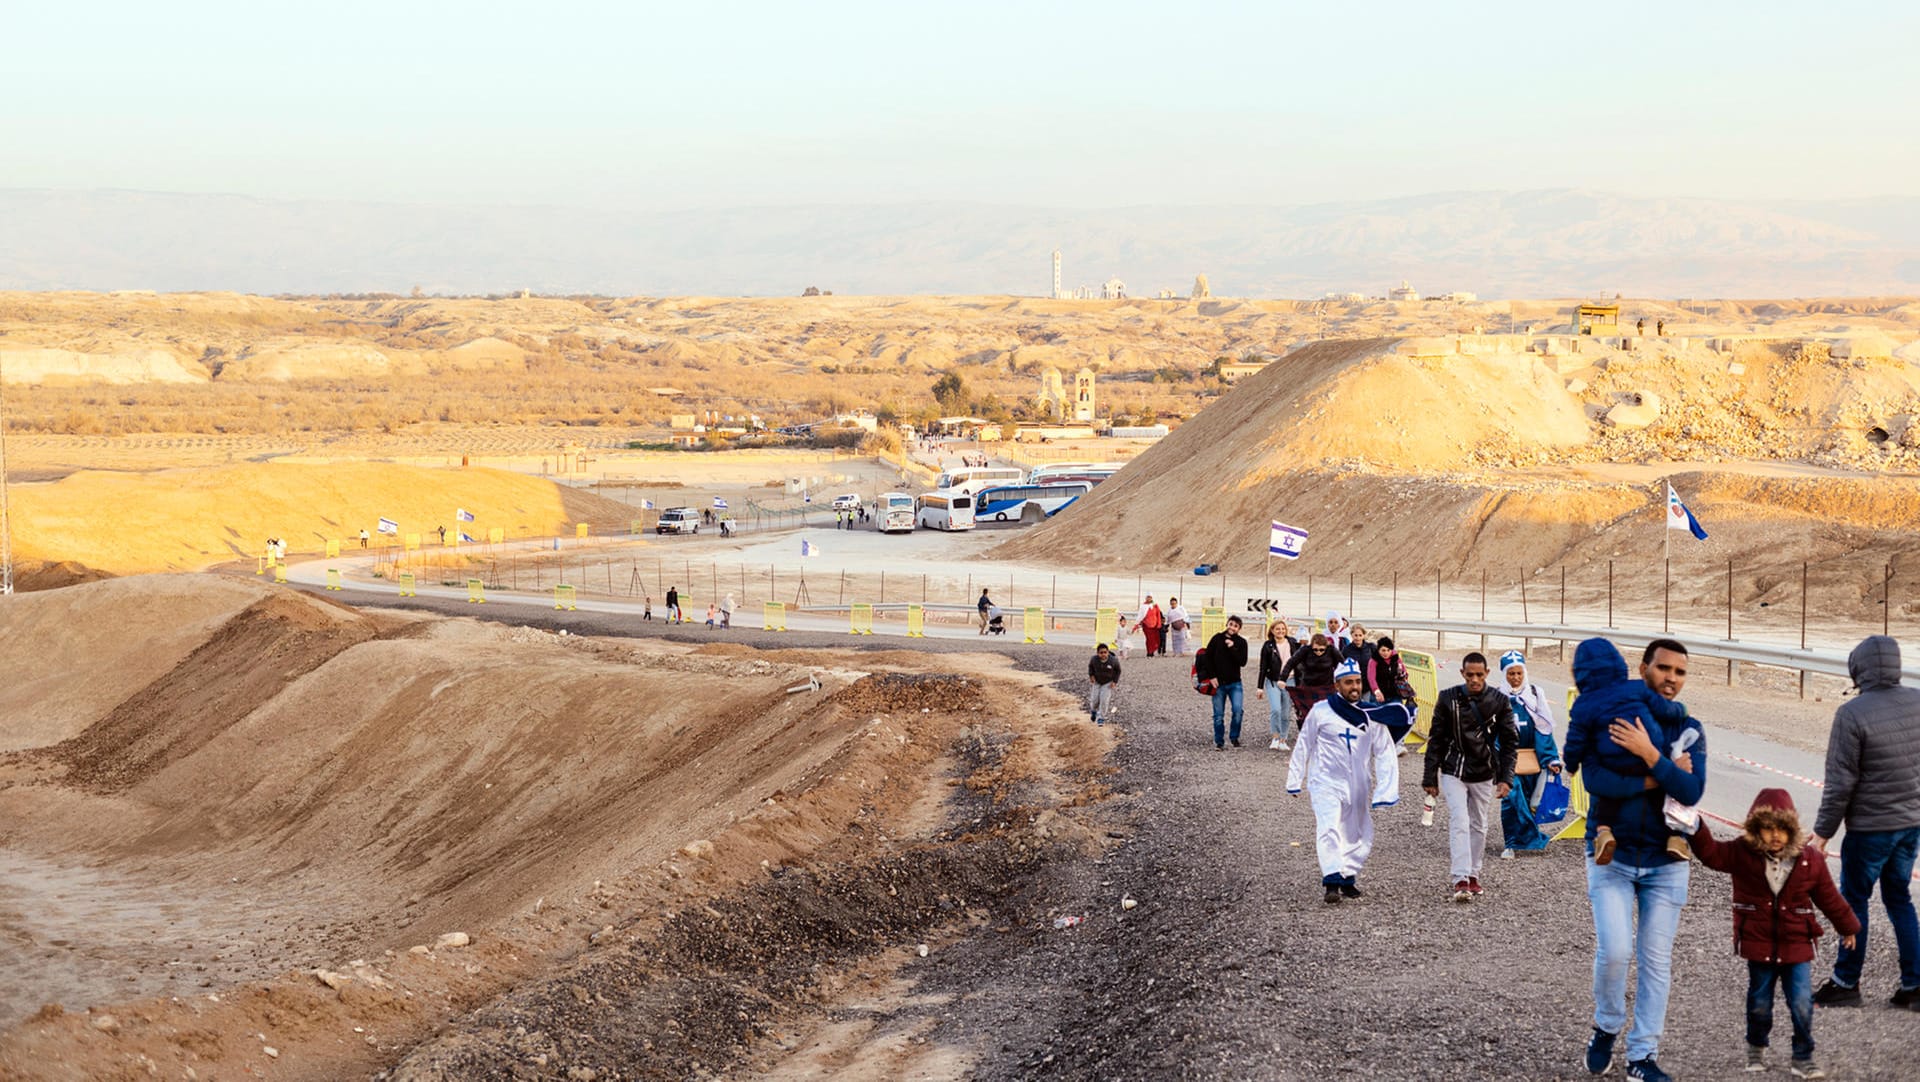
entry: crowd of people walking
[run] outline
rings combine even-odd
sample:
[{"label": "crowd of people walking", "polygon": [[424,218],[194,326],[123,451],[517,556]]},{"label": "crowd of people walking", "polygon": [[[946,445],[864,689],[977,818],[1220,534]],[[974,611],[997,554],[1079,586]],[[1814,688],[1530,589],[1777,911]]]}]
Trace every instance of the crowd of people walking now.
[{"label": "crowd of people walking", "polygon": [[[1657,1062],[1673,980],[1674,948],[1694,862],[1732,877],[1735,950],[1748,966],[1744,1069],[1766,1070],[1775,998],[1785,999],[1791,1024],[1789,1072],[1800,1079],[1826,1077],[1815,1058],[1814,1008],[1859,1006],[1871,899],[1877,888],[1897,949],[1899,971],[1888,1002],[1920,1012],[1920,923],[1910,892],[1920,835],[1920,689],[1901,686],[1899,644],[1887,636],[1870,636],[1851,653],[1848,667],[1859,693],[1838,710],[1829,740],[1821,805],[1808,831],[1785,790],[1761,791],[1733,839],[1715,838],[1697,807],[1707,786],[1707,728],[1680,700],[1688,674],[1688,650],[1672,638],[1656,638],[1642,650],[1636,674],[1609,640],[1580,642],[1572,666],[1575,691],[1565,730],[1519,649],[1499,654],[1497,668],[1479,651],[1462,657],[1458,683],[1440,690],[1424,710],[1395,642],[1332,614],[1298,638],[1288,620],[1272,619],[1251,649],[1236,615],[1198,651],[1190,674],[1196,689],[1208,695],[1213,749],[1241,746],[1245,666],[1254,665],[1255,697],[1267,706],[1270,750],[1290,753],[1286,791],[1309,797],[1324,901],[1333,905],[1364,896],[1358,880],[1373,846],[1373,815],[1399,801],[1399,762],[1411,733],[1423,752],[1421,785],[1430,811],[1443,802],[1447,820],[1446,897],[1470,905],[1486,895],[1484,858],[1497,817],[1502,861],[1549,846],[1542,823],[1562,818],[1572,775],[1587,793],[1585,887],[1595,931],[1592,1028],[1580,1059],[1593,1075],[1610,1072],[1622,1043],[1628,1078],[1649,1082],[1670,1078]],[[1175,598],[1163,609],[1149,595],[1121,632],[1139,631],[1147,658],[1186,654],[1188,617]],[[1100,645],[1088,669],[1090,717],[1098,724],[1110,722],[1124,642]],[[1821,928],[1816,913],[1824,915],[1840,940],[1831,975],[1816,991],[1810,976]],[[1836,885],[1825,852],[1843,828]]]}]

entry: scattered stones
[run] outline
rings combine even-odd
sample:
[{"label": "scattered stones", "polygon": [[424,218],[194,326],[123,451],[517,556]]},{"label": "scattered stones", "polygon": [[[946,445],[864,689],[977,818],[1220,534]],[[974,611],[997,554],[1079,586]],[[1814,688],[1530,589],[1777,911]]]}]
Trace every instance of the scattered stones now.
[{"label": "scattered stones", "polygon": [[312,975],[321,983],[334,990],[338,990],[351,982],[352,978],[348,975],[320,968],[311,971]]},{"label": "scattered stones", "polygon": [[469,946],[471,941],[469,935],[464,932],[456,931],[443,934],[436,940],[435,948],[463,948]]},{"label": "scattered stones", "polygon": [[113,1014],[101,1014],[94,1017],[91,1022],[93,1028],[102,1032],[117,1032],[120,1027],[118,1019]]}]

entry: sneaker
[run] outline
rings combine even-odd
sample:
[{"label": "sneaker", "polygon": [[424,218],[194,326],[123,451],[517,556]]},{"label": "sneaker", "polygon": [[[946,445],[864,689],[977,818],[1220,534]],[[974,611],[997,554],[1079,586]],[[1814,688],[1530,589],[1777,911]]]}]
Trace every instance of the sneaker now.
[{"label": "sneaker", "polygon": [[1230,742],[1233,747],[1238,748],[1242,746],[1240,741],[1238,739],[1234,739],[1230,741]]},{"label": "sneaker", "polygon": [[1585,1054],[1585,1068],[1591,1075],[1606,1075],[1611,1070],[1613,1051],[1617,1034],[1607,1032],[1596,1027],[1592,1032]]},{"label": "sneaker", "polygon": [[1686,839],[1678,835],[1674,835],[1669,838],[1666,845],[1666,853],[1680,860],[1690,861],[1694,859],[1690,846]]},{"label": "sneaker", "polygon": [[1343,884],[1339,888],[1341,894],[1347,898],[1359,898],[1363,894],[1356,884]]},{"label": "sneaker", "polygon": [[1276,750],[1283,751],[1287,750],[1287,745],[1284,740],[1276,737],[1271,740],[1270,745],[1270,750]]},{"label": "sneaker", "polygon": [[1396,753],[1398,757],[1405,757],[1408,753],[1408,748],[1404,745],[1398,745]]},{"label": "sneaker", "polygon": [[1513,849],[1504,847],[1499,856],[1499,859],[1509,861],[1515,859],[1515,854]]},{"label": "sneaker", "polygon": [[1325,888],[1324,901],[1327,904],[1339,904],[1342,900],[1342,892],[1338,886],[1329,885]]},{"label": "sneaker", "polygon": [[1602,826],[1597,828],[1594,841],[1593,856],[1593,862],[1597,865],[1607,865],[1612,861],[1617,844],[1617,841],[1610,827]]},{"label": "sneaker", "polygon": [[1765,1048],[1749,1044],[1746,1048],[1746,1062],[1745,1071],[1750,1072],[1762,1072],[1768,1069],[1765,1060]]},{"label": "sneaker", "polygon": [[1451,895],[1453,901],[1459,903],[1471,902],[1473,896],[1470,881],[1465,878],[1453,884]]},{"label": "sneaker", "polygon": [[1889,1001],[1892,1005],[1913,1010],[1920,1010],[1920,987],[1909,989],[1900,989],[1893,993]]},{"label": "sneaker", "polygon": [[1478,897],[1484,893],[1483,889],[1477,877],[1470,877],[1467,881],[1469,891],[1474,896]]},{"label": "sneaker", "polygon": [[1789,1071],[1794,1077],[1808,1079],[1823,1079],[1827,1077],[1826,1072],[1815,1063],[1810,1057],[1806,1059],[1794,1059],[1790,1062]]},{"label": "sneaker", "polygon": [[1627,1071],[1627,1078],[1639,1082],[1672,1082],[1672,1077],[1661,1069],[1653,1057],[1648,1057],[1643,1059],[1630,1062]]},{"label": "sneaker", "polygon": [[1813,992],[1811,999],[1816,1005],[1834,1007],[1861,1006],[1862,998],[1859,988],[1843,986],[1830,979]]}]

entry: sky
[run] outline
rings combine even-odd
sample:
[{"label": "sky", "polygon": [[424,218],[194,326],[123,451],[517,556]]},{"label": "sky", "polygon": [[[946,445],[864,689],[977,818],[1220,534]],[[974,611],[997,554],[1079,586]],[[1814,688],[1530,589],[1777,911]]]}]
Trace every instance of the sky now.
[{"label": "sky", "polygon": [[941,201],[1056,207],[1323,203],[1453,190],[1593,189],[1633,195],[1816,199],[1920,194],[1920,140],[1911,135],[1920,91],[1920,9],[1897,3],[1673,2],[1570,6],[1534,3],[965,3],[406,3],[8,3],[0,6],[9,44],[1,61],[0,188],[222,192],[271,198],[658,209]]}]

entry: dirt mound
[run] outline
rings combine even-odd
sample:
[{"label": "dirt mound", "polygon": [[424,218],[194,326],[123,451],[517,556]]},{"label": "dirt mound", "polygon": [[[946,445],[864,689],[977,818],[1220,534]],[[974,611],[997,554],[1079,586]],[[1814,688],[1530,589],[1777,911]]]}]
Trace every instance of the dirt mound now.
[{"label": "dirt mound", "polygon": [[110,573],[93,568],[72,560],[52,561],[29,560],[15,563],[13,580],[16,590],[23,593],[58,589],[112,577]]},{"label": "dirt mound", "polygon": [[433,534],[437,526],[459,527],[452,514],[458,506],[477,516],[468,531],[502,527],[509,539],[572,533],[575,522],[590,522],[598,532],[625,531],[634,513],[629,506],[535,476],[489,469],[435,469],[391,463],[309,463],[267,462],[148,472],[79,471],[52,483],[16,486],[12,504],[16,554],[53,562],[71,561],[114,574],[201,568],[225,560],[255,558],[268,537],[280,537],[295,554],[322,552],[326,541],[354,538],[360,529],[374,530],[380,516],[397,520],[403,533]]}]

